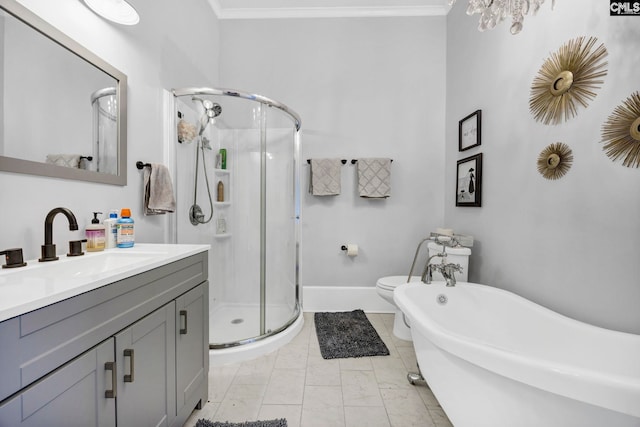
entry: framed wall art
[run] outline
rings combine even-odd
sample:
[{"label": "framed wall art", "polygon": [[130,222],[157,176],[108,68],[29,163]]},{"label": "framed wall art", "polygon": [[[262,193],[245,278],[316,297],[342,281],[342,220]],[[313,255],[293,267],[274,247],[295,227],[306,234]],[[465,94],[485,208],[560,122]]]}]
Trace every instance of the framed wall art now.
[{"label": "framed wall art", "polygon": [[460,206],[481,207],[482,181],[482,153],[456,161],[457,163],[456,196],[456,206]]},{"label": "framed wall art", "polygon": [[459,151],[461,152],[477,146],[481,146],[481,110],[477,110],[459,121]]}]

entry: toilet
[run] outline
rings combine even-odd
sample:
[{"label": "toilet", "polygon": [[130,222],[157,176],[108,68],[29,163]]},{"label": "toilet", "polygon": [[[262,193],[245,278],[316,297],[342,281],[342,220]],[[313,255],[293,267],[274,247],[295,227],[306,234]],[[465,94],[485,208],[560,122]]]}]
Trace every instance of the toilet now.
[{"label": "toilet", "polygon": [[[393,293],[396,287],[407,282],[407,275],[399,275],[379,278],[376,284],[376,289],[379,296],[395,307],[395,311],[393,333],[397,338],[410,341],[412,340],[410,328],[406,324],[402,311],[396,305],[393,298]],[[468,273],[469,257],[471,254],[471,249],[464,247],[446,247],[447,258],[445,262],[449,263],[460,264],[463,270],[461,273],[456,273],[456,280],[462,282],[468,281]],[[434,256],[430,262],[432,264],[441,262],[442,258],[435,255],[442,252],[442,245],[432,242],[428,242],[429,257]],[[410,282],[420,282],[422,272],[420,268],[420,271],[414,271]],[[439,272],[433,271],[432,278],[433,281],[445,281]]]}]

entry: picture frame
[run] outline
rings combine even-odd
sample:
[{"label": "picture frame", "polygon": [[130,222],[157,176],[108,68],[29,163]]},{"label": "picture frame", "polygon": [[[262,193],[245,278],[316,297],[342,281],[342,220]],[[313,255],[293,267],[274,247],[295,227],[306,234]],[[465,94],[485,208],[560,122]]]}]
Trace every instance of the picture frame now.
[{"label": "picture frame", "polygon": [[482,167],[483,155],[480,153],[457,161],[456,188],[456,206],[481,207],[482,185]]},{"label": "picture frame", "polygon": [[459,152],[461,152],[481,145],[481,118],[482,114],[481,110],[477,110],[459,121]]}]

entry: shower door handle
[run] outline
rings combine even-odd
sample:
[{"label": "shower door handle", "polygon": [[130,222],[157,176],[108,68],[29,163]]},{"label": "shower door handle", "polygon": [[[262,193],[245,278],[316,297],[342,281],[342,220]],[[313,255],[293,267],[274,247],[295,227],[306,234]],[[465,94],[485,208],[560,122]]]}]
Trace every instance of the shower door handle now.
[{"label": "shower door handle", "polygon": [[180,310],[179,314],[181,319],[184,318],[184,328],[181,328],[179,331],[180,334],[187,334],[188,327],[187,324],[188,321],[187,310]]}]

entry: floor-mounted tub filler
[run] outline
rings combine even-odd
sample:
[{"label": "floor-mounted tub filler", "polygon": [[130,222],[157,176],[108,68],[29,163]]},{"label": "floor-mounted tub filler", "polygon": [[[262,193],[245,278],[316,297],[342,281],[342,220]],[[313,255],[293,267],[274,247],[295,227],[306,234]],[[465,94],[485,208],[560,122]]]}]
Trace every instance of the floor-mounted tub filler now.
[{"label": "floor-mounted tub filler", "polygon": [[455,427],[504,427],[521,426],[596,427],[640,426],[640,336],[598,328],[563,316],[509,292],[488,286],[460,282],[454,287],[446,287],[442,281],[430,284],[410,283],[397,287],[394,294],[395,301],[409,321],[418,362],[424,377]]}]

